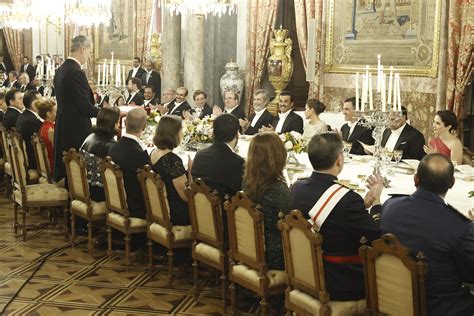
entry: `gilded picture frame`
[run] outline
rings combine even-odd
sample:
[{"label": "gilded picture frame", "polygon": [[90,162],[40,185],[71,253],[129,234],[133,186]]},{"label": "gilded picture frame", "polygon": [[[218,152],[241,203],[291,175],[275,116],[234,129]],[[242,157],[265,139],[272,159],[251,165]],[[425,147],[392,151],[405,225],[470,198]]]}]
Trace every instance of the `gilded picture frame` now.
[{"label": "gilded picture frame", "polygon": [[441,0],[328,0],[326,10],[326,18],[327,24],[325,50],[325,72],[336,73],[352,73],[365,71],[365,66],[369,65],[372,72],[377,66],[377,55],[380,54],[382,58],[382,64],[387,68],[393,66],[395,70],[403,75],[414,76],[437,77],[439,58],[439,39],[441,19]]},{"label": "gilded picture frame", "polygon": [[136,16],[135,0],[112,0],[111,11],[112,15],[110,20],[107,24],[103,24],[95,28],[95,57],[96,63],[102,63],[106,59],[110,61],[112,51],[114,54],[114,61],[120,60],[121,64],[130,65],[132,60],[135,55],[136,47],[136,20],[135,22]]}]

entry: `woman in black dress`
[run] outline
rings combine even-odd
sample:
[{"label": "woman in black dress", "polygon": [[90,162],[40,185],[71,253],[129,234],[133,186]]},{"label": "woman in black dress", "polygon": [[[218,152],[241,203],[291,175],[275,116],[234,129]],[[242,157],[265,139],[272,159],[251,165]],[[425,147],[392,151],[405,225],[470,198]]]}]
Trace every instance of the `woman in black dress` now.
[{"label": "woman in black dress", "polygon": [[170,211],[170,219],[173,225],[183,226],[190,225],[190,220],[185,189],[187,178],[187,173],[182,162],[181,158],[171,151],[179,145],[183,136],[182,121],[180,117],[172,115],[168,115],[161,118],[156,130],[154,138],[154,143],[158,149],[151,153],[151,161],[153,170],[160,175],[162,180],[165,184]]}]

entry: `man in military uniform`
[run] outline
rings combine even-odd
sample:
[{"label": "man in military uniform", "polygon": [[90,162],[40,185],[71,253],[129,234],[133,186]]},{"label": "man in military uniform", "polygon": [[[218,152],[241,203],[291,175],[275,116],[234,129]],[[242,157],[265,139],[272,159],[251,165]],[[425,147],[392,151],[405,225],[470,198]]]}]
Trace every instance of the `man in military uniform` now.
[{"label": "man in military uniform", "polygon": [[[381,210],[380,197],[383,187],[381,177],[370,176],[367,182],[369,190],[364,199],[357,193],[341,185],[337,178],[343,168],[344,162],[342,138],[336,133],[323,133],[312,138],[308,147],[308,155],[314,170],[310,177],[296,182],[292,188],[292,208],[300,210],[323,236],[324,265],[327,287],[331,300],[340,301],[357,301],[355,307],[360,313],[365,305],[363,298],[365,297],[363,267],[358,252],[361,237],[365,236],[370,241],[380,238],[381,234],[378,224],[374,216],[378,219]],[[366,209],[372,206],[370,213]]]},{"label": "man in military uniform", "polygon": [[427,292],[428,314],[433,316],[456,315],[474,316],[474,296],[463,283],[474,283],[474,223],[452,207],[445,203],[444,198],[447,192],[454,184],[454,168],[452,162],[442,154],[431,154],[426,156],[421,160],[414,178],[417,189],[412,195],[393,197],[384,204],[381,219],[381,228],[384,233],[392,233],[396,235],[402,244],[408,247],[411,253],[415,254],[421,251],[426,257],[428,269],[426,284]]}]

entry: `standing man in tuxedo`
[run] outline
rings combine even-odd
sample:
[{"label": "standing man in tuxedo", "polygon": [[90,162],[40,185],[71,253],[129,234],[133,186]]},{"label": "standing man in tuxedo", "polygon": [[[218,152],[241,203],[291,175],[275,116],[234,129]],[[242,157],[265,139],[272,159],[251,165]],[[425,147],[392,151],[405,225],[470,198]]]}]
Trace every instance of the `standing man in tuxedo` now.
[{"label": "standing man in tuxedo", "polygon": [[253,96],[253,100],[254,114],[250,115],[249,120],[245,119],[240,120],[240,124],[243,130],[243,133],[247,135],[252,135],[257,134],[262,127],[269,127],[273,123],[274,117],[267,109],[268,104],[270,99],[267,91],[263,89],[255,91]]},{"label": "standing man in tuxedo", "polygon": [[279,107],[280,113],[274,119],[272,125],[269,127],[261,127],[262,131],[274,131],[279,134],[295,131],[303,135],[303,121],[302,117],[297,114],[293,111],[294,102],[291,94],[287,91],[281,91],[279,98]]},{"label": "standing man in tuxedo", "polygon": [[179,116],[184,119],[184,115],[185,111],[189,111],[191,110],[191,106],[187,103],[186,98],[188,94],[188,92],[187,88],[183,87],[179,87],[176,92],[176,97],[173,102],[169,102],[167,115],[175,115]]},{"label": "standing man in tuxedo", "polygon": [[129,96],[126,101],[126,105],[133,105],[142,106],[144,101],[140,90],[141,88],[141,81],[139,78],[133,77],[128,80],[127,85],[127,89],[129,93]]},{"label": "standing man in tuxedo", "polygon": [[161,95],[161,80],[160,76],[158,72],[154,70],[154,65],[151,61],[147,60],[145,63],[145,70],[147,70],[143,73],[141,78],[143,85],[150,85],[154,86],[157,95]]},{"label": "standing man in tuxedo", "polygon": [[67,59],[57,70],[54,79],[55,92],[57,100],[57,114],[55,123],[54,146],[54,180],[58,181],[65,177],[65,168],[62,158],[62,153],[72,148],[78,150],[90,132],[91,128],[91,122],[90,117],[97,117],[98,109],[94,105],[93,93],[89,86],[86,75],[80,66],[86,63],[89,56],[91,44],[88,38],[80,34],[71,40],[70,55]]},{"label": "standing man in tuxedo", "polygon": [[422,133],[407,123],[407,109],[402,105],[402,117],[396,119],[392,118],[388,129],[384,131],[381,145],[391,151],[396,150],[403,150],[402,159],[414,159],[421,160],[425,154],[423,147],[425,144],[425,140]]},{"label": "standing man in tuxedo", "polygon": [[8,88],[9,89],[16,88],[14,89],[20,90],[20,85],[18,81],[19,76],[18,72],[14,71],[10,71],[8,75],[8,78],[5,82],[4,80],[3,86]]},{"label": "standing man in tuxedo", "polygon": [[23,58],[23,63],[21,66],[20,70],[20,74],[25,72],[26,73],[27,73],[30,79],[34,78],[35,74],[35,68],[31,65],[29,61],[29,57],[25,56]]},{"label": "standing man in tuxedo", "polygon": [[6,93],[5,98],[5,102],[7,106],[7,109],[3,117],[2,122],[4,126],[9,131],[11,128],[16,126],[16,122],[18,118],[24,109],[23,98],[23,94],[19,90],[15,89],[11,89]]},{"label": "standing man in tuxedo", "polygon": [[141,61],[139,57],[134,57],[133,60],[132,65],[133,63],[133,67],[129,72],[127,78],[127,83],[129,79],[133,77],[140,78],[141,80],[143,73],[144,75],[145,71],[141,66]]},{"label": "standing man in tuxedo", "polygon": [[355,97],[352,97],[345,100],[343,106],[343,110],[342,110],[346,123],[341,127],[341,131],[342,141],[352,143],[352,147],[350,153],[358,155],[364,155],[365,153],[363,146],[359,142],[369,145],[373,145],[375,141],[372,136],[372,129],[366,128],[359,124],[356,116],[355,109]]}]

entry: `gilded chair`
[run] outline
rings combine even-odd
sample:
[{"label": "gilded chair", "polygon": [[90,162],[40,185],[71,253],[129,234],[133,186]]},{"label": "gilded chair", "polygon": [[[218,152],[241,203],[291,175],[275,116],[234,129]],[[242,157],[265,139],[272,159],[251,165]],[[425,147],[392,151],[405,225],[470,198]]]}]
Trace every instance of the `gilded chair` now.
[{"label": "gilded chair", "polygon": [[124,234],[125,250],[125,261],[127,266],[130,265],[130,246],[131,238],[133,234],[145,233],[147,230],[147,222],[145,219],[134,217],[130,217],[126,198],[126,194],[124,186],[123,174],[119,166],[112,161],[111,157],[108,156],[103,159],[99,165],[99,168],[103,181],[106,200],[106,226],[108,241],[108,248],[107,253],[109,257],[112,255],[112,229],[118,230]]},{"label": "gilded chair", "polygon": [[227,270],[228,262],[226,253],[227,249],[224,238],[224,233],[222,211],[222,203],[217,191],[209,188],[202,179],[196,179],[187,188],[188,203],[191,221],[193,244],[192,249],[194,282],[194,292],[195,300],[197,300],[199,295],[199,287],[198,283],[199,273],[199,264],[203,264],[211,267],[221,272],[222,297],[224,312],[225,314],[227,303]]},{"label": "gilded chair", "polygon": [[38,183],[51,183],[52,181],[50,166],[49,160],[46,147],[43,140],[39,137],[37,133],[33,133],[35,134],[31,137],[31,141],[34,149],[37,166],[37,171],[39,176]]},{"label": "gilded chair", "polygon": [[169,204],[167,198],[165,185],[158,174],[154,173],[149,165],[145,165],[143,169],[139,169],[138,174],[138,179],[140,183],[144,197],[147,214],[148,227],[147,231],[149,262],[149,270],[152,271],[153,267],[153,242],[160,244],[168,249],[167,255],[168,261],[168,286],[172,287],[173,276],[172,272],[173,266],[173,250],[179,248],[191,248],[193,241],[191,235],[191,226],[173,226],[170,219]]},{"label": "gilded chair", "polygon": [[248,198],[244,192],[239,192],[234,196],[225,202],[224,207],[227,212],[230,248],[229,253],[229,274],[231,297],[231,312],[236,315],[236,284],[241,286],[255,293],[261,298],[260,305],[262,314],[266,316],[268,303],[266,297],[284,293],[286,286],[286,276],[285,271],[275,270],[268,270],[265,258],[265,250],[263,224],[264,215],[257,210],[257,206]]},{"label": "gilded chair", "polygon": [[60,187],[54,184],[27,184],[27,172],[25,168],[25,157],[23,151],[19,149],[15,143],[12,143],[10,147],[12,160],[14,215],[14,223],[15,233],[17,232],[18,222],[18,208],[22,208],[22,231],[23,241],[25,241],[27,230],[26,217],[29,208],[63,208],[65,220],[64,225],[64,230],[67,235],[67,222],[68,191],[64,188]]},{"label": "gilded chair", "polygon": [[26,177],[27,175],[27,183],[30,184],[35,184],[39,183],[39,174],[37,170],[29,168],[29,164],[27,156],[26,147],[25,143],[20,133],[18,132],[13,128],[10,134],[11,136],[12,143],[16,145],[17,147],[22,153],[25,158],[23,163],[24,163],[25,170],[27,170]]},{"label": "gilded chair", "polygon": [[106,201],[93,201],[90,196],[85,160],[77,153],[75,149],[71,148],[68,152],[63,152],[63,160],[65,164],[66,172],[68,183],[70,200],[71,224],[71,235],[72,247],[74,247],[76,238],[75,225],[75,220],[76,216],[83,218],[87,221],[88,239],[88,244],[87,246],[90,256],[92,256],[93,243],[92,236],[92,228],[93,224],[105,224],[106,220]]},{"label": "gilded chair", "polygon": [[422,253],[417,253],[416,260],[411,257],[408,249],[400,243],[397,237],[392,234],[385,234],[380,239],[373,241],[372,247],[367,245],[367,241],[363,236],[362,241],[363,244],[359,250],[360,257],[362,258],[364,265],[365,284],[366,294],[366,304],[365,315],[382,315],[393,316],[397,315],[412,316],[427,316],[425,280],[427,272],[427,267]]},{"label": "gilded chair", "polygon": [[11,153],[8,146],[9,138],[9,134],[6,128],[0,122],[0,129],[1,139],[2,151],[3,157],[2,157],[4,164],[3,168],[4,174],[5,195],[8,197],[12,189],[11,186],[12,172],[11,157]]}]

